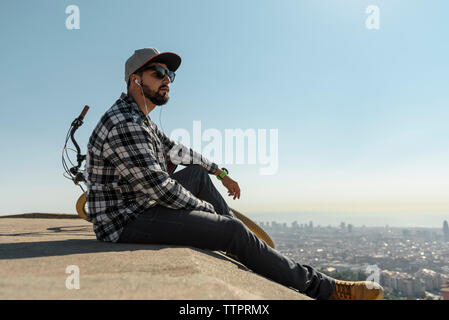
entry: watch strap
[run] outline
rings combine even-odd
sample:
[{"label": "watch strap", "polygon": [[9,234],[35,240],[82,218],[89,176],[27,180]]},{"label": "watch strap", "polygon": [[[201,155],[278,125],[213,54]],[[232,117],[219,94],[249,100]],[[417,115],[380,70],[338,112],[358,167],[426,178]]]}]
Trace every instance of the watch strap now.
[{"label": "watch strap", "polygon": [[218,180],[222,180],[228,173],[228,170],[225,168],[221,168],[222,171],[217,177]]}]

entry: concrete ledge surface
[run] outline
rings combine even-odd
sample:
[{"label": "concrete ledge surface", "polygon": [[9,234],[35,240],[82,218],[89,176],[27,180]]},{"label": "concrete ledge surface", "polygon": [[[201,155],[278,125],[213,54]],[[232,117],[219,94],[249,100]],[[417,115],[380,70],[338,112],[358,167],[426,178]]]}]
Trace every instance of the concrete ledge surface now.
[{"label": "concrete ledge surface", "polygon": [[[241,264],[220,252],[215,252],[188,247],[148,245],[115,244],[96,241],[91,224],[81,219],[67,218],[51,219],[47,216],[30,219],[26,217],[0,218],[0,299],[169,299],[230,300],[237,299],[309,300],[310,298],[252,272]],[[75,266],[79,271],[79,289],[70,289],[66,288],[74,285],[73,279],[74,271],[68,266]]]}]

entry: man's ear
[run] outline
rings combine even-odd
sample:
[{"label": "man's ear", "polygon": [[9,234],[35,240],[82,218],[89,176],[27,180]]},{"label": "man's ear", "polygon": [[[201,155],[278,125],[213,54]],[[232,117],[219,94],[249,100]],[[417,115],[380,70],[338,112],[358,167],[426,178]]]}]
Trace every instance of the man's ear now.
[{"label": "man's ear", "polygon": [[132,86],[136,85],[135,80],[137,79],[140,84],[140,80],[137,75],[133,74],[131,75],[130,76],[128,86],[128,91],[130,90],[131,86]]}]

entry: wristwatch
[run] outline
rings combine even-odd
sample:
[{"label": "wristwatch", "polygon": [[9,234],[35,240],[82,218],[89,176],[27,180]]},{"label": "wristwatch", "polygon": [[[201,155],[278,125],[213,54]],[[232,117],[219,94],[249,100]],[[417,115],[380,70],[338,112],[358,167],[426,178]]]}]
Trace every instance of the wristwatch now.
[{"label": "wristwatch", "polygon": [[221,168],[222,171],[217,177],[218,180],[222,180],[226,175],[228,175],[229,172],[228,171],[226,168]]}]

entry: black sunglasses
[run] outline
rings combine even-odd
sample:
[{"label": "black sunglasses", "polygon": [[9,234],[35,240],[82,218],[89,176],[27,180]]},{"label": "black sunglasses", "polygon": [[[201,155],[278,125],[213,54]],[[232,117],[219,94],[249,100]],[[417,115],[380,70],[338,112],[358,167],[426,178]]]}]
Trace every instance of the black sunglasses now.
[{"label": "black sunglasses", "polygon": [[171,83],[173,83],[176,75],[175,72],[166,69],[161,66],[157,65],[152,65],[154,66],[147,67],[142,70],[142,72],[145,71],[150,70],[154,70],[156,71],[155,75],[160,79],[162,79],[166,76],[164,75],[168,75],[169,78]]}]

